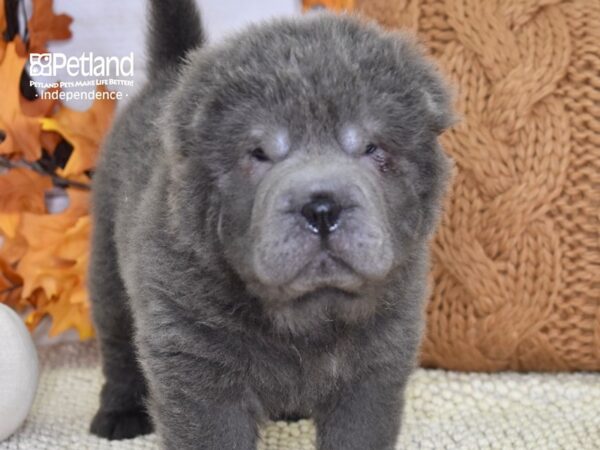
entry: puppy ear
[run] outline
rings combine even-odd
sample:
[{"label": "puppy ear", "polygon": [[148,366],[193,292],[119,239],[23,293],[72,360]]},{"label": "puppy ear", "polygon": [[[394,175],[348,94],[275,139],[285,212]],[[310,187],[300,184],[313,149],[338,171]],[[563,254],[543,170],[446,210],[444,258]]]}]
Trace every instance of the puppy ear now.
[{"label": "puppy ear", "polygon": [[454,91],[434,60],[427,52],[423,44],[416,35],[402,31],[395,31],[387,34],[394,39],[394,56],[398,78],[402,90],[406,85],[412,92],[416,101],[421,104],[419,110],[427,113],[430,128],[438,135],[458,121],[453,109],[454,97]]},{"label": "puppy ear", "polygon": [[422,100],[430,116],[431,123],[431,127],[437,134],[441,134],[445,130],[455,124],[458,121],[452,106],[453,100],[453,92],[447,84],[439,75],[435,74],[435,79],[425,85],[421,88]]}]

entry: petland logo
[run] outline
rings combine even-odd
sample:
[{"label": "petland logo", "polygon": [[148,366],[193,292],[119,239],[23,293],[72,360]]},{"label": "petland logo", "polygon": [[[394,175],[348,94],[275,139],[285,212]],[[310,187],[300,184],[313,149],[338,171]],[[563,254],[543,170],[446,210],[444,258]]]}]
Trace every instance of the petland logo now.
[{"label": "petland logo", "polygon": [[74,77],[109,77],[113,76],[120,77],[132,77],[134,73],[134,55],[132,51],[129,56],[119,57],[110,57],[96,56],[91,52],[84,52],[78,57],[74,56],[68,57],[62,53],[34,53],[30,54],[29,61],[30,65],[29,70],[31,76],[46,76],[55,77],[65,70],[68,75]]}]

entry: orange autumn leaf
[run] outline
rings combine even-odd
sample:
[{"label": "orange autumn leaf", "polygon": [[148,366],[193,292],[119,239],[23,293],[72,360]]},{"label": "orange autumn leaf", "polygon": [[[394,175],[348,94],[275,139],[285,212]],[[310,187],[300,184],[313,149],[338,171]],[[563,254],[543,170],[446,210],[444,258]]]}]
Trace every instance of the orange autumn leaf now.
[{"label": "orange autumn leaf", "polygon": [[[0,36],[3,36],[7,26],[7,23],[5,13],[5,0],[0,0]],[[6,42],[4,39],[0,39],[0,63],[2,62],[4,55],[6,46]]]},{"label": "orange autumn leaf", "polygon": [[0,245],[0,258],[3,259],[10,264],[15,264],[23,257],[27,250],[27,242],[21,235],[17,234],[13,239],[10,239],[6,236],[2,236],[0,233],[0,241],[3,241]]},{"label": "orange autumn leaf", "polygon": [[22,279],[16,272],[12,266],[0,256],[0,303],[4,303],[13,306],[17,305],[20,294],[20,289],[22,285]]},{"label": "orange autumn leaf", "polygon": [[41,214],[46,211],[44,196],[45,192],[52,187],[51,180],[32,171],[22,168],[16,168],[2,174],[0,174],[0,232],[7,238],[11,239],[15,237],[16,230],[19,224],[22,213],[27,212]]},{"label": "orange autumn leaf", "polygon": [[306,11],[316,7],[324,7],[331,10],[338,11],[346,10],[349,11],[354,8],[354,0],[303,0],[303,9]]},{"label": "orange autumn leaf", "polygon": [[45,314],[52,318],[51,336],[73,327],[77,329],[82,339],[90,337],[92,333],[86,287],[86,274],[89,255],[89,238],[91,222],[89,215],[89,193],[80,191],[69,190],[70,206],[60,214],[41,215],[24,213],[18,232],[27,239],[28,250],[18,263],[16,271],[23,279],[22,302],[32,306],[33,310],[28,318],[27,323],[33,328]]},{"label": "orange autumn leaf", "polygon": [[64,234],[63,238],[57,246],[55,250],[55,256],[60,259],[72,261],[87,261],[89,249],[89,233],[91,226],[91,220],[89,215],[85,215],[80,217]]},{"label": "orange autumn leaf", "polygon": [[46,311],[50,302],[41,289],[38,289],[35,293],[30,296],[26,303],[21,297],[21,308],[28,306],[32,308],[24,320],[30,330],[34,330],[45,316],[47,315]]},{"label": "orange autumn leaf", "polygon": [[86,296],[84,288],[80,283],[77,288],[71,293],[69,302],[54,302],[49,305],[47,309],[48,313],[53,319],[52,326],[49,332],[50,336],[56,336],[72,328],[76,329],[81,340],[85,340],[94,336],[93,326],[90,317],[89,304],[84,301],[77,301],[76,298],[79,294],[80,298]]},{"label": "orange autumn leaf", "polygon": [[23,223],[27,222],[30,229],[44,233],[41,244],[36,245],[32,242],[34,236],[28,236],[27,231],[23,233],[28,242],[28,249],[17,265],[17,271],[23,278],[23,297],[29,297],[39,288],[43,289],[49,299],[59,293],[59,284],[64,280],[58,279],[54,276],[58,271],[67,270],[72,266],[73,262],[56,257],[53,252],[56,245],[63,236],[58,227],[63,226],[70,227],[67,221],[48,220],[51,216],[40,216],[24,214]]},{"label": "orange autumn leaf", "polygon": [[[0,174],[0,302],[27,312],[26,323],[33,330],[45,316],[52,320],[50,334],[54,336],[72,328],[78,330],[81,340],[94,336],[86,287],[91,221],[89,215],[89,192],[66,189],[70,205],[59,214],[47,214],[44,194],[52,185],[52,178],[24,168],[12,169]],[[100,143],[109,126],[115,107],[115,101],[96,101],[88,111],[82,112],[71,110],[55,100],[27,100],[20,94],[20,79],[26,62],[27,52],[45,52],[48,40],[69,38],[71,18],[65,15],[56,15],[52,10],[52,0],[33,0],[33,14],[28,23],[29,39],[27,48],[18,36],[11,42],[0,41],[0,156],[18,164],[19,160],[36,161],[40,158],[42,147],[52,154],[60,140],[66,139],[74,146],[64,170],[58,170],[55,174],[83,184],[89,184],[89,178],[81,173],[93,167]],[[4,12],[5,0],[0,0],[0,32],[7,28]],[[42,123],[48,127],[42,131]]]},{"label": "orange autumn leaf", "polygon": [[21,308],[19,303],[21,298],[21,289],[19,286],[15,286],[15,288],[8,289],[4,291],[0,291],[0,303],[4,304],[17,310]]},{"label": "orange autumn leaf", "polygon": [[0,259],[0,291],[4,290],[13,286],[21,284],[22,280],[21,278],[14,269],[8,262],[1,258]]},{"label": "orange autumn leaf", "polygon": [[[46,99],[39,98],[34,100],[28,100],[21,95],[20,98],[20,103],[21,109],[24,115],[32,117],[47,116],[51,114],[58,103],[58,101],[49,97]],[[59,88],[56,87],[48,88],[46,92],[50,93],[55,91],[59,91]]]},{"label": "orange autumn leaf", "polygon": [[63,248],[57,248],[56,256],[63,258],[70,255],[68,260],[75,263],[67,270],[62,270],[60,274],[55,274],[62,282],[60,289],[60,294],[56,297],[60,301],[48,306],[48,313],[53,319],[52,327],[50,331],[51,336],[57,335],[70,328],[76,328],[82,339],[90,338],[92,328],[89,313],[89,305],[86,286],[86,275],[89,256],[89,237],[91,221],[88,215],[79,219],[75,225],[65,233],[65,239],[62,244]]},{"label": "orange autumn leaf", "polygon": [[[35,308],[25,317],[25,323],[31,330],[35,329],[44,317],[49,316],[52,318],[52,323],[49,333],[50,336],[56,336],[72,328],[77,330],[81,340],[89,339],[94,336],[93,326],[90,317],[89,304],[85,301],[80,301],[76,300],[77,294],[70,297],[76,299],[72,302],[67,302],[62,298],[57,298],[49,299],[41,288],[35,292],[31,297],[31,304]],[[78,292],[82,292],[85,296],[85,289],[79,287]]]},{"label": "orange autumn leaf", "polygon": [[18,232],[27,238],[28,244],[30,249],[43,250],[55,249],[55,246],[60,245],[64,240],[66,231],[76,223],[81,217],[89,215],[89,192],[70,189],[68,191],[69,203],[68,207],[63,211],[57,214],[40,214],[24,213]]},{"label": "orange autumn leaf", "polygon": [[59,134],[55,132],[51,132],[42,130],[41,137],[41,142],[42,148],[49,152],[51,154],[53,154],[55,150],[58,145],[62,140],[62,138]]},{"label": "orange autumn leaf", "polygon": [[33,11],[28,23],[29,41],[27,47],[22,43],[16,48],[20,56],[25,56],[29,53],[47,53],[47,42],[53,40],[65,40],[71,37],[70,25],[73,19],[69,16],[65,14],[55,14],[53,8],[53,0],[33,0]]},{"label": "orange autumn leaf", "polygon": [[[116,106],[116,100],[96,99],[90,108],[83,112],[71,109],[63,106],[53,117],[41,119],[43,131],[56,131],[65,138],[73,147],[73,152],[65,168],[58,171],[59,175],[70,178],[94,167],[101,142],[109,127],[113,117]],[[99,85],[98,92],[106,92],[106,87]]]},{"label": "orange autumn leaf", "polygon": [[27,160],[32,161],[39,159],[41,155],[40,135],[41,127],[38,119],[25,115],[21,103],[21,96],[19,88],[20,78],[27,59],[16,54],[15,41],[7,44],[4,58],[0,64],[0,86],[2,86],[2,103],[0,109],[0,129],[6,136],[0,144],[0,155],[6,155],[11,156],[20,155]]}]

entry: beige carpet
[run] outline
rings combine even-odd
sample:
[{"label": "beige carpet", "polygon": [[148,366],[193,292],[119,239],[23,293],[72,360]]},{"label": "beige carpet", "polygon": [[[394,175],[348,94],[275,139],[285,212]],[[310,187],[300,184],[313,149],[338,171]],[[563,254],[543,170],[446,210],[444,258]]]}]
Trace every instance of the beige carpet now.
[{"label": "beige carpet", "polygon": [[[600,449],[600,374],[467,374],[419,369],[414,375],[408,390],[407,410],[398,448],[407,449]],[[112,443],[93,437],[87,433],[87,426],[97,406],[101,378],[96,347],[92,344],[62,344],[41,351],[42,373],[39,390],[31,415],[22,429],[10,439],[0,444],[0,450],[33,449],[75,449],[79,450],[112,449],[153,449],[158,445],[154,436]],[[314,449],[314,429],[310,421],[295,424],[275,423],[264,429],[260,450],[303,450]]]}]

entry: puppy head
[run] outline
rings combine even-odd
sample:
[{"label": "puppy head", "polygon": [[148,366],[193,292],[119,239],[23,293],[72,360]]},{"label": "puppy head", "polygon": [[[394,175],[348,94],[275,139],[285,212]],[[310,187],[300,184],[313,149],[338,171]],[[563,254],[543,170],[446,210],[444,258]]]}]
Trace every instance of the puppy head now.
[{"label": "puppy head", "polygon": [[325,13],[253,27],[224,43],[193,52],[168,101],[163,120],[172,173],[171,212],[177,231],[199,252],[206,251],[206,240],[216,242],[227,264],[237,273],[251,292],[288,326],[301,320],[359,320],[375,310],[379,291],[400,267],[425,244],[434,227],[449,165],[436,140],[451,118],[448,95],[441,80],[408,37],[389,33],[351,16],[336,16]]}]

